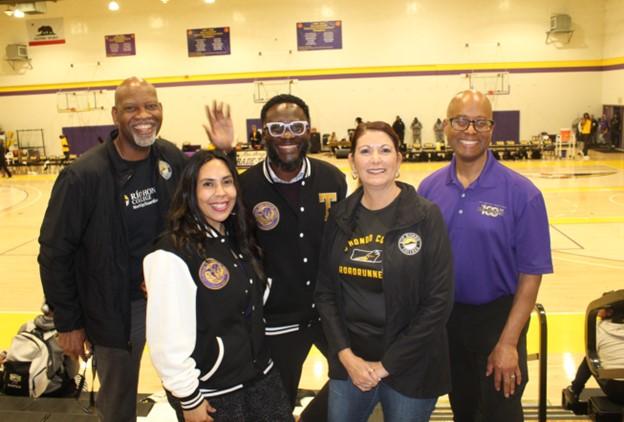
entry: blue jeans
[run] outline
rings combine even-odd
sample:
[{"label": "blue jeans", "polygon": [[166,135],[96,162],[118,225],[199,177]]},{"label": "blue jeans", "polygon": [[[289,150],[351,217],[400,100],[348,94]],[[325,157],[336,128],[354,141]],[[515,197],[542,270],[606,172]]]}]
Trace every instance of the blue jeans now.
[{"label": "blue jeans", "polygon": [[352,384],[351,380],[341,380],[331,379],[329,386],[329,422],[366,422],[377,403],[381,402],[385,422],[428,422],[438,398],[424,399],[418,399],[405,396],[393,389],[382,381],[373,389],[367,392],[362,391]]}]

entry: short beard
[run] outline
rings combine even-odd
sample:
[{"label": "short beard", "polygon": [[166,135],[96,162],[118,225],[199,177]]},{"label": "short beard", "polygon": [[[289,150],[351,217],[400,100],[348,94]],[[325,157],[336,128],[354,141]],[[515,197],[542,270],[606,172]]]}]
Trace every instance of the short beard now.
[{"label": "short beard", "polygon": [[134,142],[137,146],[142,147],[144,148],[149,147],[155,142],[156,138],[156,136],[143,137],[133,134],[133,138]]},{"label": "short beard", "polygon": [[290,162],[285,162],[281,160],[278,154],[276,149],[271,142],[266,142],[266,148],[267,152],[270,162],[282,170],[287,172],[291,172],[300,169],[302,165],[303,161],[308,149],[308,141],[304,140],[301,144],[301,148],[298,157],[294,160]]}]

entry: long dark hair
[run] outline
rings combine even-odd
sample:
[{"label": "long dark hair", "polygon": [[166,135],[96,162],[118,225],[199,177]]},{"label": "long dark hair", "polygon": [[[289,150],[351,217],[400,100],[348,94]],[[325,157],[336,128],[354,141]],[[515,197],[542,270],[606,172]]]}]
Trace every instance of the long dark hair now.
[{"label": "long dark hair", "polygon": [[253,234],[255,221],[247,212],[243,203],[238,174],[235,166],[227,156],[218,150],[211,151],[201,150],[193,155],[184,169],[173,197],[167,221],[168,228],[176,248],[190,252],[195,252],[204,257],[206,253],[204,246],[207,225],[198,205],[196,192],[199,172],[204,164],[214,159],[223,161],[231,174],[237,194],[234,208],[224,223],[227,230],[234,235],[237,245],[243,255],[248,256],[256,273],[264,280],[264,273],[261,263],[261,251]]}]

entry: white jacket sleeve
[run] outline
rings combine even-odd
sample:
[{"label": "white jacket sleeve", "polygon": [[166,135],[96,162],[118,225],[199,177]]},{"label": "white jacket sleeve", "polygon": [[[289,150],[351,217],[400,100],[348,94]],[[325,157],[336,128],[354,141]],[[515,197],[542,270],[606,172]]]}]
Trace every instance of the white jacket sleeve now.
[{"label": "white jacket sleeve", "polygon": [[175,254],[162,250],[158,250],[146,256],[143,262],[143,266],[148,295],[146,325],[146,338],[152,362],[162,381],[165,388],[175,396],[181,399],[194,397],[198,400],[200,371],[191,355],[195,347],[196,339],[196,294],[197,288],[184,261]]}]

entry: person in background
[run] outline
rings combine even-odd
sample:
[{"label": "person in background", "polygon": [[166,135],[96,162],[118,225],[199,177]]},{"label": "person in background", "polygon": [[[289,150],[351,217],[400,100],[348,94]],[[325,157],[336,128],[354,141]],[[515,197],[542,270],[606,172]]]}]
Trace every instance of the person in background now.
[{"label": "person in background", "polygon": [[[252,212],[258,227],[256,234],[263,253],[263,262],[271,292],[265,304],[266,334],[272,358],[279,371],[291,406],[295,407],[302,366],[313,344],[322,352],[326,354],[326,341],[313,297],[314,288],[316,284],[322,233],[330,208],[345,197],[347,188],[344,174],[332,164],[306,156],[310,140],[310,113],[307,104],[300,98],[286,93],[272,98],[260,110],[267,158],[241,174],[241,190],[245,205]],[[205,126],[209,138],[222,151],[231,152],[234,138],[231,119],[228,107],[217,103],[207,109],[209,125]],[[305,422],[323,422],[327,414],[327,385],[304,410],[299,420]]]},{"label": "person in background", "polygon": [[419,118],[415,117],[410,126],[412,131],[413,139],[413,147],[416,148],[420,147],[422,144],[422,139],[421,135],[422,131],[422,123],[417,119]]},{"label": "person in background", "polygon": [[591,139],[592,124],[592,120],[588,113],[584,113],[582,118],[578,125],[578,130],[580,137],[580,141],[583,142],[583,146],[582,151],[585,159],[589,159],[588,152],[589,148]]},{"label": "person in background", "polygon": [[450,399],[455,421],[459,422],[476,420],[516,422],[524,420],[521,399],[527,380],[526,334],[529,317],[534,307],[543,274],[553,272],[548,219],[542,194],[528,179],[499,163],[488,148],[491,142],[494,125],[491,103],[482,92],[468,90],[459,93],[450,101],[444,126],[448,142],[454,152],[451,163],[425,178],[419,188],[419,193],[439,206],[447,226],[452,247],[455,277],[455,303],[448,323],[452,384]]},{"label": "person in background", "polygon": [[614,149],[620,147],[621,137],[621,129],[622,124],[619,116],[619,112],[614,112],[613,116],[611,119],[610,123],[611,145],[611,149]]},{"label": "person in background", "polygon": [[62,135],[59,135],[59,141],[60,139],[62,153],[64,157],[62,163],[63,164],[67,164],[69,163],[70,155],[70,148],[69,143],[67,138],[64,134],[60,134]]},{"label": "person in background", "polygon": [[383,122],[368,122],[360,125],[356,131],[349,156],[353,176],[359,180],[360,187],[346,199],[332,208],[325,231],[315,298],[330,347],[329,361],[330,371],[329,422],[366,422],[376,403],[381,402],[386,422],[428,421],[438,397],[450,391],[450,375],[446,323],[451,310],[453,297],[453,279],[451,250],[443,219],[437,206],[419,196],[411,185],[397,181],[401,159],[398,136],[388,124]]},{"label": "person in background", "polygon": [[249,140],[248,138],[249,143],[254,150],[258,150],[262,149],[262,135],[260,131],[258,129],[256,125],[252,125],[251,131],[249,134]]},{"label": "person in background", "polygon": [[145,341],[145,298],[141,286],[143,282],[142,260],[156,237],[164,227],[164,218],[169,208],[170,200],[185,162],[184,156],[175,145],[157,137],[164,115],[155,87],[141,78],[132,77],[122,82],[116,89],[112,117],[116,127],[104,144],[97,145],[62,170],[54,184],[39,236],[40,249],[38,258],[42,284],[47,301],[54,313],[54,322],[59,334],[59,343],[67,355],[86,359],[93,352],[100,385],[95,406],[103,422],[120,422],[135,421],[140,363]]},{"label": "person in background", "polygon": [[444,125],[441,119],[439,117],[434,124],[433,129],[436,143],[444,143]]},{"label": "person in background", "polygon": [[238,421],[281,422],[292,421],[292,413],[278,374],[273,368],[264,334],[263,297],[266,282],[262,268],[260,250],[254,239],[241,196],[237,171],[231,161],[220,151],[199,151],[192,157],[182,173],[180,182],[172,200],[167,232],[159,239],[151,253],[145,257],[143,265],[148,294],[146,331],[148,344],[153,364],[161,378],[169,400],[180,422],[211,421]]},{"label": "person in background", "polygon": [[590,116],[591,123],[590,142],[593,146],[597,143],[598,139],[597,139],[599,131],[598,132],[599,122],[597,118],[592,114]]},{"label": "person in background", "polygon": [[393,130],[397,133],[398,137],[399,137],[401,150],[403,150],[404,146],[405,129],[405,125],[401,118],[397,115],[392,125]]},{"label": "person in background", "polygon": [[4,134],[4,132],[2,132],[0,138],[0,170],[4,171],[3,177],[6,177],[11,178],[12,176],[6,160],[6,154],[8,150],[5,145],[6,141]]},{"label": "person in background", "polygon": [[598,142],[601,144],[607,144],[609,143],[608,138],[609,140],[609,120],[606,114],[603,114],[600,119],[598,125]]}]

